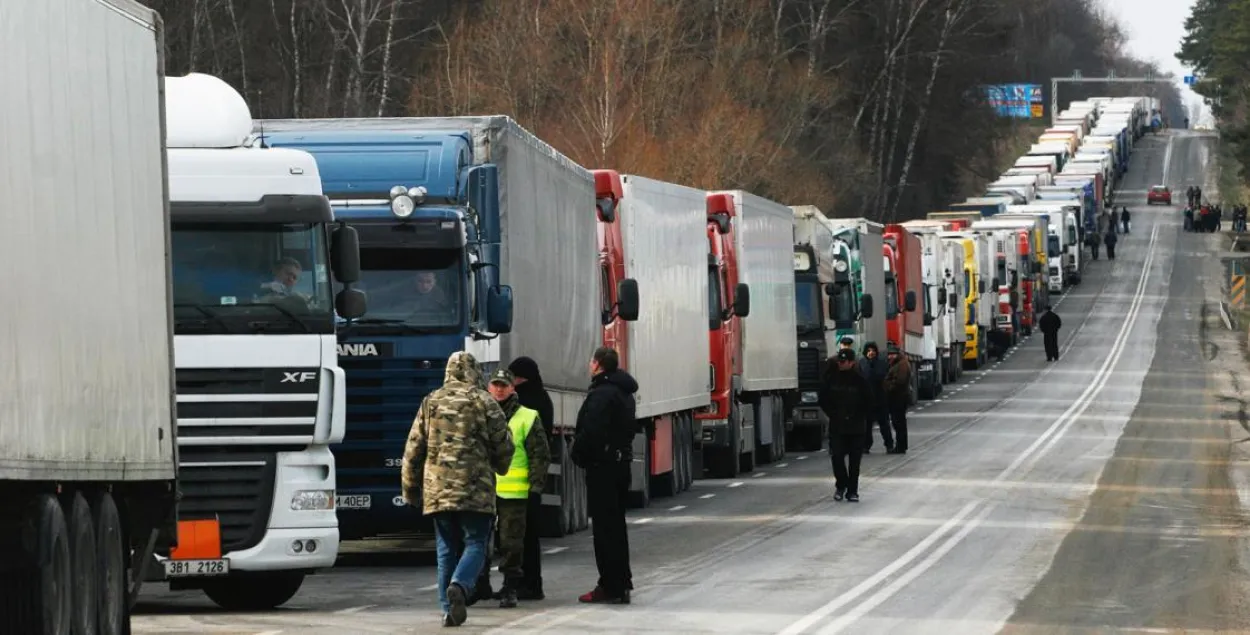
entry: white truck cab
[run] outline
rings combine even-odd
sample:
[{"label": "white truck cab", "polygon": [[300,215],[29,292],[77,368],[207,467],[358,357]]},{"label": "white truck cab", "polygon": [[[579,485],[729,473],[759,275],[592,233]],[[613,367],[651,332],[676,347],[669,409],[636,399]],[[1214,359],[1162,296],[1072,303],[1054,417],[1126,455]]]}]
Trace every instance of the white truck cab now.
[{"label": "white truck cab", "polygon": [[[351,286],[359,272],[358,243],[350,227],[331,231],[333,216],[313,156],[303,151],[259,148],[253,143],[251,114],[241,96],[221,80],[204,74],[165,78],[171,236],[172,288],[179,466],[179,545],[146,572],[149,578],[169,580],[171,589],[203,589],[216,604],[234,610],[274,608],[295,596],[306,574],[335,564],[339,535],[335,507],[335,466],[329,445],[342,439],[345,429],[345,379],[336,359],[335,306],[344,317],[360,317],[364,299]],[[348,287],[335,298],[330,271]]]}]

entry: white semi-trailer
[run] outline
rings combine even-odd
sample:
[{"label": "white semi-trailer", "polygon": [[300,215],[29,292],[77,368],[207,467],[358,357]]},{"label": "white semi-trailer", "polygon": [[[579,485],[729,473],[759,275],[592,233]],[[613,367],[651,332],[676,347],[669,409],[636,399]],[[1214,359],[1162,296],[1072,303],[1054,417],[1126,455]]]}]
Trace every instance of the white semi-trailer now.
[{"label": "white semi-trailer", "polygon": [[0,175],[6,204],[0,210],[8,241],[0,251],[0,266],[10,273],[1,287],[9,301],[0,315],[0,632],[26,635],[129,632],[128,607],[143,577],[130,571],[176,538],[176,455],[165,154],[163,149],[162,28],[158,14],[131,0],[68,0],[59,2],[0,2],[0,25],[17,25],[0,38],[0,73],[8,89],[0,92]]}]

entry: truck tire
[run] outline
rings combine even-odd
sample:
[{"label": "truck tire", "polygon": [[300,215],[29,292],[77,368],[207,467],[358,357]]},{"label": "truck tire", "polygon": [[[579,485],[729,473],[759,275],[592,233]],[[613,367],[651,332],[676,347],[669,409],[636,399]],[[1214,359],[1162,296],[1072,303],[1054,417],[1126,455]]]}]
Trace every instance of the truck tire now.
[{"label": "truck tire", "polygon": [[33,635],[64,635],[70,633],[72,592],[71,587],[71,557],[66,520],[61,506],[53,495],[39,494],[27,509],[22,532],[22,549],[27,571],[19,572],[13,579],[23,579],[10,588],[17,593],[17,625],[11,632]]},{"label": "truck tire", "polygon": [[231,576],[206,583],[204,587],[205,594],[218,606],[229,611],[260,611],[273,609],[284,604],[296,595],[305,577],[303,573],[273,572]]},{"label": "truck tire", "polygon": [[783,460],[787,451],[784,408],[782,404],[782,399],[776,399],[777,405],[774,409],[773,416],[774,443],[772,448],[773,452],[772,461],[777,462]]},{"label": "truck tire", "polygon": [[651,444],[648,442],[643,444],[643,456],[634,458],[635,463],[641,459],[643,472],[641,480],[641,490],[629,492],[628,503],[629,507],[634,508],[644,509],[649,506],[652,497],[650,468],[652,460]]},{"label": "truck tire", "polygon": [[74,492],[67,504],[67,524],[71,566],[74,573],[70,579],[71,608],[70,631],[74,635],[96,635],[99,592],[97,568],[98,562],[95,525],[89,505],[80,492]]},{"label": "truck tire", "polygon": [[735,478],[739,475],[741,466],[738,454],[741,443],[742,429],[739,420],[738,404],[732,403],[728,421],[728,442],[727,447],[705,448],[705,463],[711,478]]},{"label": "truck tire", "polygon": [[126,560],[126,552],[122,522],[112,495],[104,491],[95,498],[92,508],[95,524],[95,537],[97,557],[96,575],[98,588],[97,609],[98,632],[102,635],[125,635],[129,631]]},{"label": "truck tire", "polygon": [[693,456],[693,441],[691,437],[691,427],[688,413],[677,414],[677,438],[676,443],[678,492],[688,491],[691,485],[691,468]]}]

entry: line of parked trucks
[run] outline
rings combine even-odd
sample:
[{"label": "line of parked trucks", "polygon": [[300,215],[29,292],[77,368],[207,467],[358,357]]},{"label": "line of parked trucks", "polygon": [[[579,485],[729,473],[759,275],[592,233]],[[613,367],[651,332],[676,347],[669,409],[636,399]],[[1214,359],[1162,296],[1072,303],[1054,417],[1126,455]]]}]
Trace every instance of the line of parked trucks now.
[{"label": "line of parked trucks", "polygon": [[[19,239],[3,250],[22,300],[6,311],[0,357],[28,362],[0,366],[5,419],[0,438],[0,631],[123,633],[144,580],[204,591],[223,608],[268,609],[293,598],[306,575],[334,565],[340,541],[412,533],[427,521],[399,499],[399,457],[420,399],[440,384],[450,354],[469,350],[489,369],[523,354],[536,359],[555,405],[544,530],[548,536],[575,532],[588,524],[583,477],[567,456],[592,349],[612,345],[639,382],[633,493],[637,505],[687,489],[696,477],[731,477],[782,457],[789,448],[820,449],[826,423],[815,403],[822,365],[839,340],[896,342],[916,364],[914,395],[928,398],[1027,331],[1046,295],[1078,282],[1084,261],[1080,237],[1092,229],[1152,106],[1147,99],[1097,99],[1073,104],[1022,161],[984,194],[912,222],[884,225],[865,219],[830,219],[813,206],[787,206],[740,190],[707,191],[575,163],[506,117],[254,120],[240,94],[213,76],[163,77],[162,24],[155,13],[130,0],[78,0],[68,3],[13,3],[0,6],[0,23],[41,24],[0,43],[0,67],[27,89],[2,97],[0,166],[16,203],[2,212]],[[90,204],[61,204],[62,185],[91,193]],[[57,210],[56,221],[32,222],[29,210]]]}]

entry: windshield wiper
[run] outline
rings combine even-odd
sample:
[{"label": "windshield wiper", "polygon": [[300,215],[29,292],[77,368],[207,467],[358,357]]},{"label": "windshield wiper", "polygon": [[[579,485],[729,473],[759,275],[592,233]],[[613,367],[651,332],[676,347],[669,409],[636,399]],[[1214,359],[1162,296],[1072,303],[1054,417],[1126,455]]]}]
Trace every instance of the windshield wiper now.
[{"label": "windshield wiper", "polygon": [[254,307],[266,307],[274,309],[286,316],[293,322],[298,324],[305,333],[311,332],[308,326],[295,314],[289,310],[275,303],[252,303],[239,306]]},{"label": "windshield wiper", "polygon": [[191,308],[196,310],[208,317],[210,321],[217,324],[228,333],[230,330],[228,323],[217,314],[211,311],[203,305],[194,303],[174,303],[173,307],[176,309],[181,308]]}]

